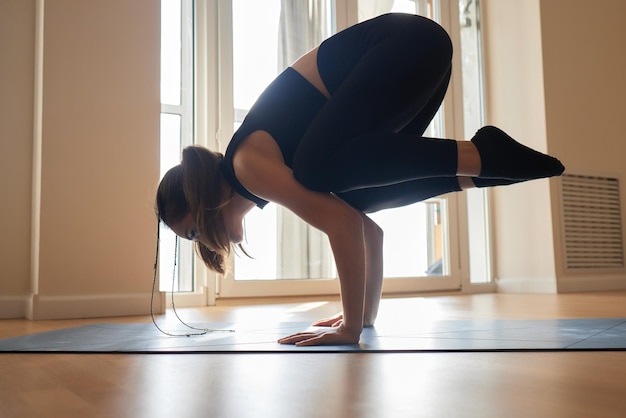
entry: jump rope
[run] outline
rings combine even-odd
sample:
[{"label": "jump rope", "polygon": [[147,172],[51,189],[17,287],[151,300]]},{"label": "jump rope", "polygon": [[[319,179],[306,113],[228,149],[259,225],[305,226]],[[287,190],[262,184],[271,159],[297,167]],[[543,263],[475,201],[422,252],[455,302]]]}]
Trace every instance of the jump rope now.
[{"label": "jump rope", "polygon": [[154,315],[153,306],[157,280],[157,272],[159,259],[160,235],[160,220],[157,224],[157,237],[153,279],[150,306],[150,316],[155,327],[163,334],[172,337],[183,337],[200,336],[205,335],[210,332],[236,332],[232,329],[223,329],[201,328],[195,327],[188,324],[181,319],[176,309],[174,299],[176,269],[178,257],[179,237],[175,236],[174,265],[172,271],[171,305],[173,312],[180,323],[190,330],[190,332],[176,333],[167,332],[159,326]]}]

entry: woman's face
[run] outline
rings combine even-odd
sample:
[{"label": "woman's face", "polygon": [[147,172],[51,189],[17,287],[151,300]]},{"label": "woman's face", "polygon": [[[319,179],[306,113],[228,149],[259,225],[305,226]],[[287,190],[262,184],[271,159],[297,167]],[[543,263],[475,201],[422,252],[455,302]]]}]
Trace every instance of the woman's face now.
[{"label": "woman's face", "polygon": [[[183,219],[170,225],[170,229],[178,236],[192,241],[200,241],[200,240],[195,221],[190,212]],[[243,239],[243,232],[242,219],[234,216],[229,216],[229,211],[224,211],[224,221],[229,241],[234,244],[240,243]],[[203,242],[204,245],[211,249],[211,248],[208,244]]]},{"label": "woman's face", "polygon": [[196,227],[195,221],[189,212],[184,218],[177,222],[170,224],[170,228],[174,233],[180,237],[193,241],[198,241],[199,239]]}]

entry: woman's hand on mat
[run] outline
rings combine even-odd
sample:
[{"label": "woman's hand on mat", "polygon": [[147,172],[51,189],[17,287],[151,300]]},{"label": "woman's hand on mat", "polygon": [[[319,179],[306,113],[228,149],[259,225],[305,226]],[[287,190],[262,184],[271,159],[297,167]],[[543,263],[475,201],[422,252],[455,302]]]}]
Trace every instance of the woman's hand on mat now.
[{"label": "woman's hand on mat", "polygon": [[306,331],[295,334],[278,340],[279,344],[293,344],[297,346],[333,345],[345,345],[358,344],[360,337],[360,333],[352,332],[342,325],[334,328],[324,330]]},{"label": "woman's hand on mat", "polygon": [[340,313],[336,315],[335,316],[319,320],[317,322],[313,323],[313,326],[326,327],[339,327],[343,322],[343,315],[344,314]]}]

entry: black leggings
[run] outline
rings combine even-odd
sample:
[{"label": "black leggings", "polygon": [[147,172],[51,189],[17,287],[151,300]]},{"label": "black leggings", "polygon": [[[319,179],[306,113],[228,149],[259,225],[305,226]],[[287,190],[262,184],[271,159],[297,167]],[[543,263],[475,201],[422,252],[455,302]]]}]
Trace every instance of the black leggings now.
[{"label": "black leggings", "polygon": [[394,14],[379,17],[354,26],[331,37],[321,45],[318,54],[318,67],[322,78],[331,96],[313,121],[294,154],[293,169],[295,177],[306,187],[314,190],[334,193],[354,207],[365,212],[406,205],[445,193],[460,190],[457,178],[457,149],[455,141],[421,137],[445,97],[451,71],[452,45],[447,33],[437,24],[428,19],[412,15]]}]

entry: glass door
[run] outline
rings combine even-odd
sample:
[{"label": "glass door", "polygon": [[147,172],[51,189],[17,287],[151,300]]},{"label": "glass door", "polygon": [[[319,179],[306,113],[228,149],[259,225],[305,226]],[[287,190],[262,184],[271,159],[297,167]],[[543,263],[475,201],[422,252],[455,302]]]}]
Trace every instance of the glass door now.
[{"label": "glass door", "polygon": [[[451,214],[456,213],[457,200],[453,194],[430,199],[404,207],[386,210],[372,214],[371,218],[385,231],[384,254],[384,292],[411,292],[456,289],[460,287],[460,276],[451,267],[451,260],[457,254],[451,254],[450,237],[451,230],[450,225]],[[389,0],[381,2],[368,0],[358,0],[358,20],[363,21],[388,12],[395,12],[417,14],[430,18],[445,26],[445,22],[442,23],[440,2],[436,0]],[[447,133],[453,138],[453,124],[446,124],[446,107],[444,103],[423,135],[427,137],[445,138]]]},{"label": "glass door", "polygon": [[[387,12],[404,12],[420,14],[441,21],[440,3],[433,0],[360,1],[318,0],[291,1],[283,0],[234,0],[230,2],[220,2],[220,21],[232,25],[230,33],[222,38],[220,49],[231,53],[222,57],[221,71],[232,75],[232,102],[227,98],[228,90],[222,95],[222,107],[233,109],[223,113],[220,132],[222,152],[227,145],[227,140],[237,128],[260,93],[289,64],[339,29]],[[230,273],[220,281],[216,292],[223,297],[234,297],[338,293],[335,266],[326,236],[303,222],[283,208],[271,204],[262,210],[254,209],[246,218],[246,250],[253,258],[240,254],[235,255]],[[450,235],[457,233],[458,200],[455,195],[435,198],[409,206],[375,213],[371,216],[385,231],[385,274],[384,292],[411,292],[456,289],[460,288],[460,266],[458,246],[450,246]],[[449,105],[440,110],[425,136],[444,137],[444,131],[454,138],[455,118],[451,117],[455,106]]]}]

